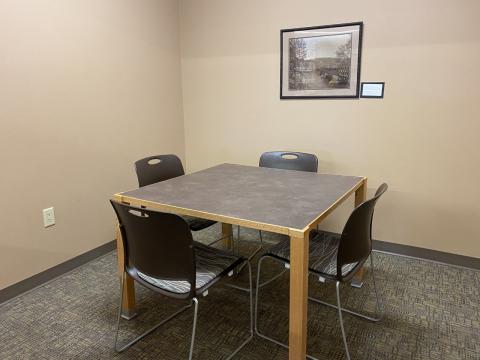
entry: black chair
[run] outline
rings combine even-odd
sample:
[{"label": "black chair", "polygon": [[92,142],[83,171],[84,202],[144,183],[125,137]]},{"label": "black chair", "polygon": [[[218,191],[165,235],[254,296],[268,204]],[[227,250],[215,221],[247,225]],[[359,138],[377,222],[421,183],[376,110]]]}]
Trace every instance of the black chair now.
[{"label": "black chair", "polygon": [[[301,171],[310,172],[317,172],[318,168],[318,159],[316,155],[307,153],[286,151],[272,151],[270,152],[266,152],[261,155],[259,162],[259,167],[273,168],[280,169]],[[260,244],[248,257],[250,261],[263,247],[263,238],[261,230],[259,230]],[[240,240],[240,226],[237,227],[237,240]]]},{"label": "black chair", "polygon": [[[339,284],[349,282],[362,267],[370,255],[372,277],[376,298],[376,311],[380,313],[383,307],[379,298],[375,281],[371,234],[374,209],[377,201],[388,188],[387,184],[383,183],[377,190],[374,197],[357,206],[350,215],[344,227],[342,234],[335,234],[314,230],[310,232],[309,273],[319,278],[320,282],[331,281],[336,281],[336,289],[337,305],[330,304],[314,298],[308,297],[311,301],[332,307],[337,309],[347,359],[350,359],[350,355],[344,329],[342,314],[344,312],[372,321],[379,321],[381,317],[370,317],[341,307]],[[287,348],[288,346],[259,332],[258,327],[258,298],[260,288],[274,280],[277,276],[260,284],[261,265],[265,259],[270,258],[283,263],[287,269],[290,265],[290,242],[286,240],[273,247],[259,259],[255,303],[255,330],[258,335],[277,344]],[[311,360],[316,358],[307,355]]]},{"label": "black chair", "polygon": [[[152,211],[111,201],[118,218],[123,241],[125,265],[123,275],[121,279],[120,305],[116,328],[114,347],[117,352],[122,352],[194,304],[194,316],[189,358],[192,359],[196,328],[198,305],[198,299],[201,295],[206,296],[208,289],[224,277],[232,275],[235,268],[243,263],[247,263],[249,269],[250,293],[250,336],[228,358],[233,357],[253,336],[253,298],[251,268],[248,260],[224,251],[194,242],[188,225],[184,219],[177,215]],[[119,348],[117,342],[120,323],[125,279],[126,274],[145,287],[171,298],[191,301],[189,305],[183,307],[152,328],[125,345]]]},{"label": "black chair", "polygon": [[260,158],[259,165],[261,167],[273,168],[289,170],[293,170],[311,172],[318,172],[318,159],[316,155],[312,154],[299,152],[277,151],[263,153]]},{"label": "black chair", "polygon": [[[175,154],[170,154],[166,155],[157,155],[144,158],[135,162],[135,170],[137,175],[139,186],[140,187],[163,181],[180,176],[185,175],[184,169],[181,161]],[[193,231],[197,231],[202,230],[215,224],[216,221],[181,215],[189,225],[190,229]]]}]

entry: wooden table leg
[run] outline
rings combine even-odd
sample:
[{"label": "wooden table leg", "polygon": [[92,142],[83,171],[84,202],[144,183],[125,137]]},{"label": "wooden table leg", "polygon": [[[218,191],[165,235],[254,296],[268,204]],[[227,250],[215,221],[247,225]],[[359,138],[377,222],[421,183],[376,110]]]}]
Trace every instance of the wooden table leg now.
[{"label": "wooden table leg", "polygon": [[304,237],[290,237],[291,254],[290,275],[290,298],[289,321],[289,360],[303,360],[306,356],[307,330],[308,275],[309,233],[305,232]]},{"label": "wooden table leg", "polygon": [[[367,179],[364,179],[361,186],[356,190],[355,195],[355,207],[356,207],[366,200],[367,190]],[[364,267],[362,267],[357,273],[353,279],[352,278],[351,285],[353,287],[360,288],[363,286],[364,276]]]},{"label": "wooden table leg", "polygon": [[232,249],[233,242],[232,238],[233,234],[233,229],[231,224],[223,223],[222,224],[222,235],[223,241],[225,248],[230,249]]},{"label": "wooden table leg", "polygon": [[124,272],[124,261],[125,263],[122,236],[118,223],[116,229],[117,250],[117,254],[118,270],[119,277],[125,276],[125,280],[122,305],[122,318],[129,320],[133,318],[137,315],[135,304],[135,290],[134,281],[128,274]]}]

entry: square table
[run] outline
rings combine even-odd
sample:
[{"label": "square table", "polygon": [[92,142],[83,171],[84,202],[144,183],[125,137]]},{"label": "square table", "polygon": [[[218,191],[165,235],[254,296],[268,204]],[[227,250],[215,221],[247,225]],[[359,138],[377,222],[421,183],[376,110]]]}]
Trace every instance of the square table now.
[{"label": "square table", "polygon": [[[222,164],[198,172],[157,183],[134,190],[116,194],[113,199],[134,206],[155,210],[193,216],[222,222],[222,234],[227,237],[226,245],[230,246],[232,230],[232,224],[286,235],[290,236],[291,248],[289,330],[289,360],[306,359],[308,278],[309,233],[339,205],[355,192],[355,206],[366,200],[367,182],[366,177],[345,176],[227,164]],[[133,281],[128,275],[123,297],[123,315],[128,318],[135,315],[135,291]],[[123,245],[120,231],[117,226],[117,245],[119,272],[123,275]]]}]

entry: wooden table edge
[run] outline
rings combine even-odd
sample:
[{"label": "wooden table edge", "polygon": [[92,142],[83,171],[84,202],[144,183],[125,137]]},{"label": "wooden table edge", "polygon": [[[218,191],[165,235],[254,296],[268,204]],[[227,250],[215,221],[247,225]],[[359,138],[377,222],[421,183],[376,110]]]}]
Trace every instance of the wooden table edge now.
[{"label": "wooden table edge", "polygon": [[305,233],[309,231],[322,221],[329,215],[350,196],[359,189],[366,184],[367,177],[361,177],[358,182],[345,193],[327,209],[320,214],[303,229],[284,227],[277,225],[266,223],[258,222],[241,218],[232,217],[171,205],[145,200],[123,195],[123,193],[117,193],[113,195],[113,200],[134,206],[141,207],[146,207],[155,210],[163,211],[202,218],[229,224],[243,226],[249,228],[297,237],[303,237]]},{"label": "wooden table edge", "polygon": [[264,231],[267,231],[280,234],[289,235],[290,228],[281,226],[244,219],[197,210],[149,201],[123,195],[123,193],[118,193],[113,196],[113,200],[133,206],[151,208],[149,209],[197,217],[229,224],[233,225],[237,225]]}]

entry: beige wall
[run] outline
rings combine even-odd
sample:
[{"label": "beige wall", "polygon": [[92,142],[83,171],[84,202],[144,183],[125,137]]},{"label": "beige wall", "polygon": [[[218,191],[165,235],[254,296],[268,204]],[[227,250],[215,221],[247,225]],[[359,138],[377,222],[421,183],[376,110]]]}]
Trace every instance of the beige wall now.
[{"label": "beige wall", "polygon": [[[294,149],[318,154],[322,172],[367,175],[372,190],[383,181],[390,183],[390,190],[379,207],[374,231],[379,239],[479,257],[480,180],[478,140],[480,129],[480,70],[480,34],[476,28],[476,16],[480,10],[479,1],[365,1],[331,2],[315,0],[281,1],[180,0],[181,42],[178,35],[178,9],[176,0],[38,0],[0,0],[0,187],[2,203],[0,210],[0,289],[100,245],[113,238],[113,214],[107,201],[112,193],[136,186],[131,162],[147,154],[173,152],[185,159],[184,147],[190,172],[222,162],[256,165],[261,152],[273,149]],[[385,100],[347,100],[279,101],[279,30],[283,28],[353,21],[365,21],[362,74],[363,81],[387,81]],[[51,228],[43,229],[41,209],[54,205],[58,224]],[[325,227],[338,230],[352,203],[343,206]],[[181,79],[179,41],[181,45],[183,83]],[[185,135],[182,121],[182,86]]]},{"label": "beige wall", "polygon": [[[0,289],[114,239],[113,213],[108,201],[111,194],[137,186],[132,164],[135,159],[151,153],[177,153],[184,159],[184,148],[178,31],[178,6],[176,0],[0,0],[0,188],[2,205],[0,209]],[[42,209],[54,205],[58,225],[43,229]]]},{"label": "beige wall", "polygon": [[[234,1],[226,0],[182,0],[180,9],[184,113],[188,170],[193,171],[223,162],[257,165],[259,154],[267,150],[291,149],[316,153],[320,160],[320,172],[369,176],[370,194],[383,180],[390,184],[390,190],[379,205],[375,223],[375,238],[388,241],[472,256],[480,257],[480,173],[479,135],[480,131],[480,33],[477,28],[480,2],[476,0],[383,1],[379,0],[349,1],[299,0],[295,1],[257,0]],[[362,81],[386,81],[385,100],[279,100],[279,30],[283,28],[321,25],[361,20],[365,22],[362,73]],[[351,207],[349,203],[325,227],[338,230]]]}]

